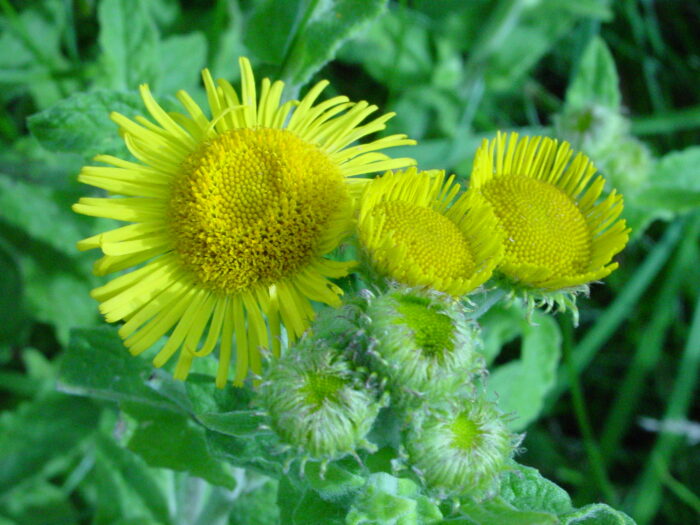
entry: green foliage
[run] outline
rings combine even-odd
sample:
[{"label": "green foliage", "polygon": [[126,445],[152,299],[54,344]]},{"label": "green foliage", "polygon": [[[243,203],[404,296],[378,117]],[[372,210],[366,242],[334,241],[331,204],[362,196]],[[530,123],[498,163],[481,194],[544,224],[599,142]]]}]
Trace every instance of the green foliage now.
[{"label": "green foliage", "polygon": [[121,406],[136,423],[135,428],[131,429],[127,446],[132,451],[141,456],[150,466],[167,468],[178,471],[183,471],[206,480],[213,484],[233,489],[236,485],[230,466],[215,459],[208,450],[204,429],[197,426],[186,416],[145,405],[129,403]]},{"label": "green foliage", "polygon": [[346,523],[350,525],[358,525],[362,524],[371,525],[412,523],[421,524],[436,523],[442,518],[442,514],[436,504],[420,493],[419,487],[409,479],[399,479],[385,473],[381,472],[370,475],[364,487],[353,503],[346,518]]},{"label": "green foliage", "polygon": [[90,400],[81,400],[77,402],[72,398],[56,393],[51,393],[34,401],[25,403],[15,413],[4,413],[0,419],[0,494],[7,492],[24,479],[28,473],[38,473],[53,460],[55,450],[69,451],[77,446],[96,426],[98,415],[97,407]]},{"label": "green foliage", "polygon": [[101,83],[105,87],[117,90],[133,89],[143,83],[155,83],[159,77],[160,42],[157,29],[145,4],[136,0],[101,0],[98,9],[98,19],[100,26],[99,42],[102,52],[102,68]]},{"label": "green foliage", "polygon": [[496,396],[499,407],[505,412],[513,415],[510,425],[513,430],[523,430],[538,417],[543,408],[545,398],[555,384],[561,352],[561,337],[559,326],[551,317],[535,311],[530,322],[521,308],[514,305],[509,308],[495,307],[482,320],[484,331],[484,355],[489,360],[493,360],[498,354],[503,346],[520,335],[521,339],[520,358],[513,360],[494,368],[487,384],[488,390]]},{"label": "green foliage", "polygon": [[307,82],[314,73],[335,56],[338,49],[345,40],[368,22],[377,17],[386,4],[386,0],[333,0],[326,2],[315,0],[296,0],[288,2],[280,2],[273,0],[264,0],[257,4],[251,15],[244,42],[252,53],[264,61],[279,66],[280,77],[298,88]]},{"label": "green foliage", "polygon": [[41,112],[34,115],[28,119],[29,128],[44,148],[50,151],[59,151],[75,153],[90,158],[98,154],[107,154],[125,157],[127,153],[122,139],[115,133],[116,125],[109,120],[110,112],[115,111],[130,116],[144,112],[142,100],[135,92],[125,93],[117,91],[100,90],[90,93],[76,94]]},{"label": "green foliage", "polygon": [[602,38],[596,37],[591,40],[579,62],[578,69],[569,85],[566,94],[566,104],[571,109],[581,109],[593,104],[598,104],[613,110],[619,110],[620,104],[619,79],[613,58],[607,46]]},{"label": "green foliage", "polygon": [[16,335],[21,329],[24,316],[22,311],[23,305],[23,285],[20,271],[17,262],[13,253],[0,243],[0,289],[4,290],[0,298],[0,317],[4,320],[0,326],[0,344],[11,342],[16,339]]},{"label": "green foliage", "polygon": [[643,207],[675,213],[687,212],[700,207],[700,147],[691,147],[684,150],[669,153],[662,157],[656,165],[652,176],[640,191],[637,197],[637,204]]}]

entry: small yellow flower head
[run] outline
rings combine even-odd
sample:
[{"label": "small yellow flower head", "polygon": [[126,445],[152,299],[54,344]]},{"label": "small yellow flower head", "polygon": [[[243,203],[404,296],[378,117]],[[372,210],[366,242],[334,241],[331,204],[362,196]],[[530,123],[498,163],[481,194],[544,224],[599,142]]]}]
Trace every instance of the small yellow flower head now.
[{"label": "small yellow flower head", "polygon": [[305,337],[283,357],[271,362],[259,387],[258,402],[269,417],[269,425],[287,447],[292,449],[303,458],[308,459],[326,462],[354,453],[358,447],[373,451],[377,448],[365,439],[378,413],[388,400],[386,396],[376,396],[374,390],[365,385],[363,379],[342,356],[340,352],[316,339]]},{"label": "small yellow flower head", "polygon": [[282,103],[283,82],[263,80],[258,93],[249,60],[240,58],[242,88],[239,94],[225,79],[215,83],[207,69],[202,73],[211,115],[207,115],[184,90],[176,94],[186,113],[168,113],[156,102],[147,86],[141,86],[141,96],[153,120],[111,114],[137,163],[102,154],[94,159],[109,166],[89,166],[82,169],[78,180],[120,196],[116,198],[82,198],[73,208],[78,213],[123,221],[131,224],[80,241],[80,250],[98,248],[105,254],[94,266],[99,275],[133,269],[92,292],[108,322],[126,321],[119,331],[131,353],[142,354],[167,333],[171,335],[153,361],[159,367],[179,353],[175,377],[185,379],[194,358],[209,355],[220,341],[217,385],[223,387],[229,377],[234,347],[236,356],[234,384],[241,385],[250,371],[261,373],[260,347],[270,346],[279,355],[282,325],[291,341],[302,335],[314,316],[311,300],[338,306],[342,290],[329,279],[345,276],[353,263],[333,261],[327,257],[352,228],[352,187],[365,184],[350,177],[412,165],[413,159],[391,159],[379,150],[413,142],[397,134],[371,142],[352,145],[364,136],[383,129],[391,113],[362,124],[377,108],[364,102],[354,103],[341,95],[316,103],[327,82],[319,82],[302,99]]},{"label": "small yellow flower head", "polygon": [[475,374],[483,372],[484,365],[476,349],[479,343],[477,324],[466,319],[462,304],[434,291],[429,294],[400,289],[369,300],[366,313],[371,320],[367,331],[374,341],[371,352],[373,367],[387,380],[392,392],[392,399],[398,402],[409,403],[422,399],[435,400],[455,395],[459,391],[468,388]]},{"label": "small yellow flower head", "polygon": [[447,407],[434,408],[426,414],[417,414],[405,440],[409,462],[429,490],[439,498],[456,497],[470,497],[478,501],[493,495],[498,489],[501,475],[509,469],[508,464],[522,440],[522,436],[513,434],[507,429],[503,416],[493,404],[480,397],[475,397],[459,401]]},{"label": "small yellow flower head", "polygon": [[460,186],[454,182],[454,175],[445,181],[444,171],[418,171],[412,168],[405,172],[389,172],[368,184],[362,197],[358,223],[359,239],[370,263],[382,276],[408,286],[427,287],[457,297],[467,294],[488,280],[502,255],[501,235],[496,220],[489,207],[479,203],[475,205],[464,195],[456,199]]},{"label": "small yellow flower head", "polygon": [[613,256],[622,250],[627,243],[629,232],[624,220],[618,219],[623,207],[622,196],[613,191],[598,203],[605,184],[602,176],[594,177],[596,169],[588,158],[580,152],[574,156],[569,144],[543,137],[520,137],[514,132],[508,138],[500,132],[495,140],[485,141],[476,153],[469,191],[476,200],[483,200],[492,206],[504,235],[505,255],[498,269],[512,281],[528,288],[551,291],[573,288],[604,278],[619,266],[611,261]]}]

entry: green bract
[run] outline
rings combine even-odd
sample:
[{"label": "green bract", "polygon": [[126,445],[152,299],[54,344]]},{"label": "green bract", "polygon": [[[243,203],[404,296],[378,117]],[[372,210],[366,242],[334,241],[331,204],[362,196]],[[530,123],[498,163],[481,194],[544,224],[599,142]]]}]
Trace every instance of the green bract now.
[{"label": "green bract", "polygon": [[407,449],[410,463],[430,491],[440,498],[466,496],[479,500],[489,497],[498,489],[500,475],[509,470],[508,461],[512,457],[522,438],[507,429],[502,415],[493,404],[480,397],[466,398],[445,407],[434,408],[414,419],[414,423],[408,431],[404,442]]},{"label": "green bract", "polygon": [[476,324],[466,319],[461,305],[441,294],[428,294],[408,289],[400,289],[369,300],[367,313],[370,318],[369,332],[377,344],[372,348],[373,366],[386,377],[395,397],[407,400],[406,393],[412,392],[422,396],[437,399],[454,394],[460,389],[468,387],[473,376],[483,370],[483,365],[475,350],[478,340],[478,328]]},{"label": "green bract", "polygon": [[373,391],[365,387],[361,378],[338,351],[315,339],[306,339],[289,351],[286,356],[271,363],[259,391],[259,402],[269,416],[269,425],[286,445],[297,450],[303,458],[324,461],[337,459],[347,454],[352,454],[359,448],[374,450],[374,446],[365,439],[384,401],[378,400]]}]

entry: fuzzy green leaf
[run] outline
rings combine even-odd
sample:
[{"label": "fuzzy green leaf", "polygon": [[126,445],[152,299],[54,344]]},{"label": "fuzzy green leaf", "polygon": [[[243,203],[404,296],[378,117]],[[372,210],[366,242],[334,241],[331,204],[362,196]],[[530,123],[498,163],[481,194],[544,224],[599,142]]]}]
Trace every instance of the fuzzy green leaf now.
[{"label": "fuzzy green leaf", "polygon": [[340,525],[345,523],[344,519],[346,512],[345,507],[322,499],[317,492],[305,485],[298,486],[285,476],[280,479],[277,504],[280,510],[280,525]]},{"label": "fuzzy green leaf", "polygon": [[614,60],[607,46],[602,38],[594,37],[584,52],[579,63],[577,71],[569,85],[566,95],[566,104],[570,109],[590,107],[592,105],[599,105],[615,110],[619,110],[620,102],[619,80]]},{"label": "fuzzy green leaf", "polygon": [[[141,359],[131,356],[119,337],[115,328],[108,326],[95,328],[74,330],[65,355],[61,363],[58,388],[67,392],[117,401],[131,401],[176,411],[181,410],[179,405],[150,387],[149,380],[154,371],[153,367]],[[174,381],[164,374],[155,374],[159,378],[163,376],[162,381]]]},{"label": "fuzzy green leaf", "polygon": [[159,37],[156,27],[144,2],[137,0],[102,0],[98,9],[98,18],[100,26],[99,42],[103,53],[101,57],[104,71],[101,83],[106,87],[120,90],[137,88],[139,84],[146,83],[156,84],[159,79],[160,63]]},{"label": "fuzzy green leaf", "polygon": [[21,405],[15,412],[4,412],[0,418],[0,494],[11,489],[13,485],[26,478],[28,473],[37,473],[50,461],[55,458],[56,451],[67,452],[77,445],[80,441],[93,432],[97,424],[98,412],[97,408],[91,401],[52,392],[45,397]]},{"label": "fuzzy green leaf", "polygon": [[[546,395],[556,382],[556,374],[561,352],[561,335],[558,325],[551,317],[537,311],[533,313],[531,324],[520,315],[519,327],[522,338],[520,358],[495,368],[492,372],[487,385],[489,391],[496,394],[500,409],[515,417],[509,425],[514,430],[522,430],[531,422],[536,419],[543,407],[544,399]],[[505,335],[510,336],[513,334],[504,331]]]},{"label": "fuzzy green leaf", "polygon": [[562,514],[572,510],[571,500],[565,490],[543,477],[536,469],[522,465],[514,464],[515,470],[510,472],[502,479],[499,496],[516,508],[522,510],[528,510],[548,512],[555,514]]},{"label": "fuzzy green leaf", "polygon": [[96,464],[96,486],[98,494],[95,525],[105,525],[115,523],[119,520],[143,520],[137,523],[153,523],[170,524],[167,498],[157,471],[149,468],[141,458],[116,444],[111,438],[99,434],[96,440],[97,447]]},{"label": "fuzzy green leaf", "polygon": [[171,95],[181,89],[191,92],[198,86],[200,71],[206,66],[207,52],[207,41],[203,34],[196,32],[185,35],[176,35],[163,40],[160,49],[160,58],[159,65],[163,75],[157,86],[158,92],[167,95]]},{"label": "fuzzy green leaf", "polygon": [[375,525],[394,524],[398,525],[406,523],[425,524],[437,523],[443,517],[437,505],[421,493],[418,486],[412,481],[408,479],[400,479],[382,472],[371,475],[362,491],[355,500],[345,520],[348,525]]},{"label": "fuzzy green leaf", "polygon": [[289,81],[294,85],[302,85],[329,60],[333,59],[340,45],[355,32],[365,24],[374,19],[381,13],[385,6],[387,0],[332,0],[325,2],[310,2],[313,9],[306,24],[298,30],[303,30],[303,38],[295,38],[291,44],[282,74],[283,78]]},{"label": "fuzzy green leaf", "polygon": [[634,520],[624,513],[616,510],[604,504],[590,504],[565,515],[561,515],[561,525],[634,525]]},{"label": "fuzzy green leaf", "polygon": [[282,472],[281,457],[271,454],[274,450],[277,440],[272,434],[260,432],[251,437],[242,437],[227,435],[207,429],[206,436],[207,442],[213,454],[220,460],[229,462],[233,465],[245,468],[250,468],[271,477],[279,477]]},{"label": "fuzzy green leaf", "polygon": [[304,479],[324,500],[331,501],[342,501],[350,495],[358,491],[365,483],[365,479],[351,471],[353,466],[357,469],[357,465],[348,465],[346,460],[345,466],[338,462],[334,462],[329,465],[322,477],[320,463],[316,462],[311,462],[306,464],[305,469]]},{"label": "fuzzy green leaf", "polygon": [[102,90],[89,93],[76,94],[39,113],[32,115],[27,121],[30,130],[44,148],[53,151],[76,153],[86,158],[90,158],[98,154],[109,154],[128,158],[128,152],[115,124],[109,118],[110,113],[114,111],[130,116],[143,113],[143,105],[139,96],[135,93],[127,93]]},{"label": "fuzzy green leaf", "polygon": [[204,430],[191,421],[188,416],[146,405],[127,403],[122,405],[125,410],[136,422],[136,427],[133,431],[127,445],[130,450],[140,455],[150,466],[188,472],[192,475],[202,478],[213,484],[235,489],[236,481],[230,466],[217,460],[209,451],[205,438]]},{"label": "fuzzy green leaf", "polygon": [[259,427],[264,421],[263,417],[250,410],[241,410],[232,412],[218,413],[206,413],[198,415],[198,420],[205,426],[210,429],[220,433],[232,436],[244,437],[254,435]]},{"label": "fuzzy green leaf", "polygon": [[700,147],[694,146],[684,150],[672,152],[661,158],[649,178],[648,183],[635,198],[635,204],[642,207],[679,212],[683,212],[700,207]]},{"label": "fuzzy green leaf", "polygon": [[0,344],[16,340],[19,330],[24,320],[23,305],[23,286],[21,273],[14,253],[7,248],[0,237],[0,289],[2,292],[0,295],[0,330]]}]

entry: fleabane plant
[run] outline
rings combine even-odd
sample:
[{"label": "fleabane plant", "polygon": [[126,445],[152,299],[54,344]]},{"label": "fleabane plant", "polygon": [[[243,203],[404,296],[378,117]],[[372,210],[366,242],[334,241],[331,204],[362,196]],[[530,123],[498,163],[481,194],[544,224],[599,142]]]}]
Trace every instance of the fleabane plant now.
[{"label": "fleabane plant", "polygon": [[[202,72],[209,110],[204,110],[184,91],[176,95],[186,112],[166,112],[143,85],[140,92],[151,119],[112,114],[135,161],[102,155],[80,172],[79,181],[112,193],[110,197],[84,197],[73,207],[77,213],[123,221],[125,225],[80,241],[77,248],[102,250],[95,274],[120,274],[92,292],[107,322],[120,323],[119,337],[134,356],[157,347],[153,365],[163,366],[176,356],[174,379],[185,380],[192,369],[209,373],[203,358],[216,355],[213,378],[219,396],[248,400],[236,410],[195,414],[197,424],[206,426],[211,447],[229,446],[222,459],[281,477],[285,492],[319,500],[353,523],[433,523],[449,515],[475,519],[475,510],[501,500],[503,479],[512,484],[521,471],[516,462],[523,436],[511,428],[518,415],[500,410],[498,396],[490,393],[480,316],[496,303],[559,306],[575,310],[575,294],[616,270],[613,257],[625,247],[629,231],[620,215],[623,197],[614,192],[600,199],[605,181],[586,157],[549,138],[499,134],[478,149],[467,188],[441,170],[419,170],[411,158],[393,158],[384,150],[414,142],[402,134],[367,140],[369,134],[383,130],[392,113],[370,119],[377,107],[340,96],[320,100],[327,82],[320,82],[299,99],[283,102],[283,83],[264,79],[258,87],[248,59],[240,58],[241,90]],[[394,500],[396,515],[383,521],[381,501]]]}]

